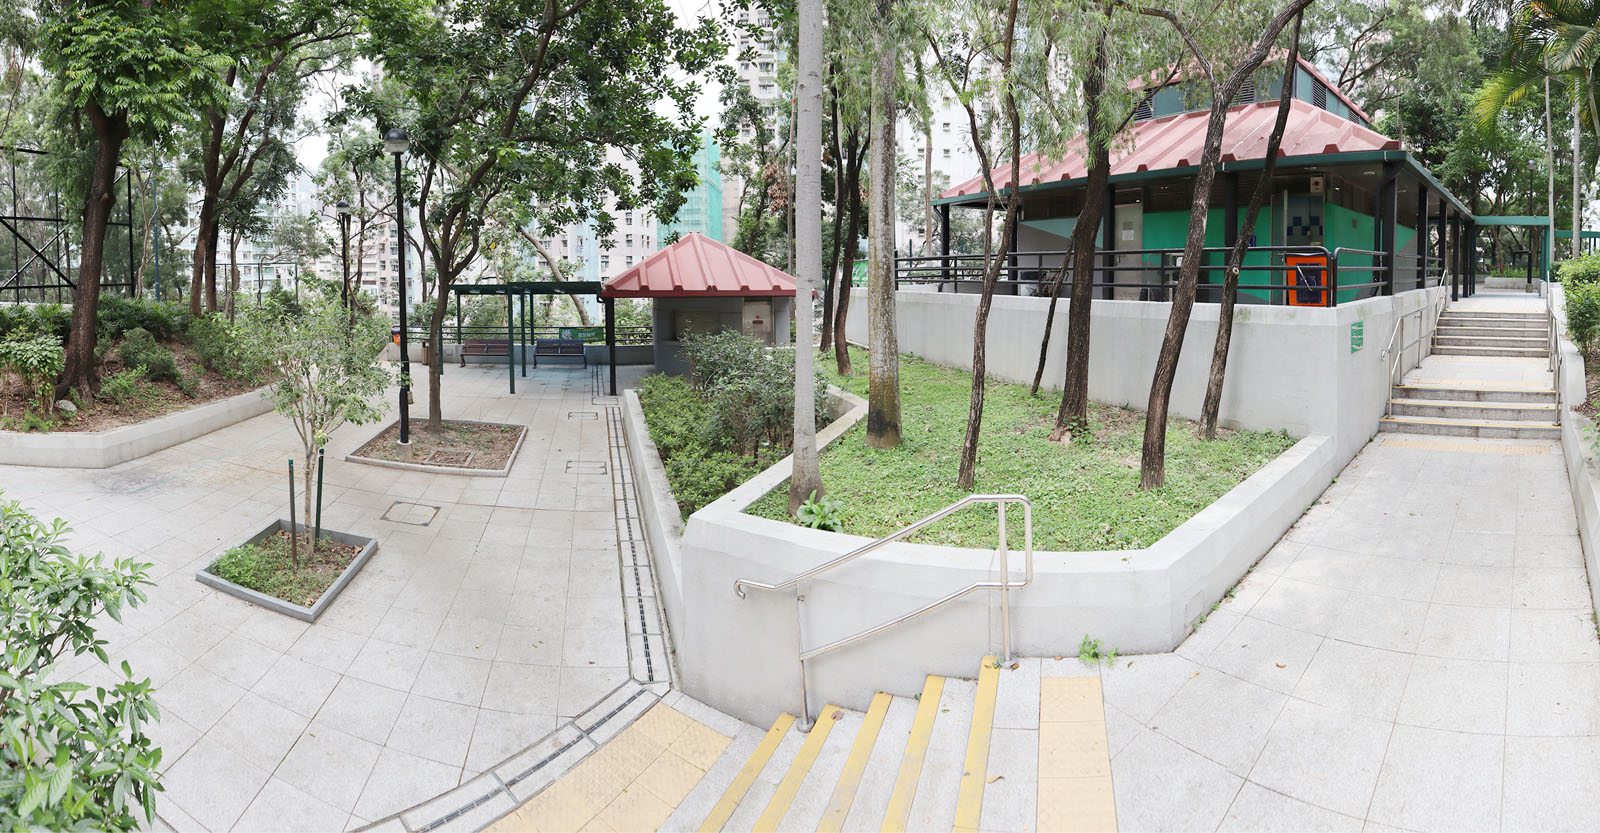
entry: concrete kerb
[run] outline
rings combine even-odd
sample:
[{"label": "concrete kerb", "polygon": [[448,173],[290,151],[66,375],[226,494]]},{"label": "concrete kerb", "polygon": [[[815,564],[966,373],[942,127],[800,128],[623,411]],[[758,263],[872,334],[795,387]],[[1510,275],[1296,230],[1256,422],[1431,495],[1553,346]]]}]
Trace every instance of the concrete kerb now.
[{"label": "concrete kerb", "polygon": [[0,465],[93,469],[107,468],[152,454],[271,411],[272,404],[263,388],[138,423],[100,432],[57,432],[42,434],[0,432]]},{"label": "concrete kerb", "polygon": [[[357,455],[353,453],[346,455],[344,459],[349,462],[401,470],[461,476],[492,477],[507,477],[516,460],[527,433],[527,427],[505,423],[458,419],[452,419],[444,421],[448,423],[518,427],[520,432],[512,452],[504,466],[498,469],[487,469],[465,468],[385,460]],[[363,448],[375,438],[396,425],[397,420],[387,424],[372,437],[360,444],[357,449]]]},{"label": "concrete kerb", "polygon": [[1564,290],[1559,284],[1548,284],[1552,308],[1555,312],[1555,326],[1558,332],[1559,374],[1555,382],[1561,407],[1559,416],[1562,453],[1570,485],[1592,601],[1596,608],[1600,610],[1600,588],[1594,580],[1600,567],[1600,458],[1590,440],[1596,429],[1595,422],[1571,409],[1587,400],[1586,374],[1583,356],[1568,336],[1564,315]]},{"label": "concrete kerb", "polygon": [[[222,578],[211,571],[214,561],[195,573],[195,578],[203,584],[261,607],[304,621],[314,623],[320,617],[358,573],[376,551],[379,543],[376,538],[324,529],[320,533],[335,543],[361,546],[361,551],[310,607],[295,604],[242,586]],[[244,541],[239,546],[256,544],[281,530],[289,530],[290,521],[279,519]],[[295,524],[294,528],[302,535],[309,531],[304,524]]]}]

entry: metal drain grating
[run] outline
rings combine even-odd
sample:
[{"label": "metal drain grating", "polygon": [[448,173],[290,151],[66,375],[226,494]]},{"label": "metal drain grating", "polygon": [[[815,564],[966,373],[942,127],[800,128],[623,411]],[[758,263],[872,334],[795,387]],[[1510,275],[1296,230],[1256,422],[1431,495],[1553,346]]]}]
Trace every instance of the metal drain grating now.
[{"label": "metal drain grating", "polygon": [[382,519],[398,523],[421,526],[428,526],[435,517],[440,507],[396,500],[383,515]]},{"label": "metal drain grating", "polygon": [[598,413],[591,411],[569,411],[567,416],[569,420],[598,420]]},{"label": "metal drain grating", "polygon": [[565,473],[572,474],[585,474],[602,475],[607,473],[607,466],[605,462],[568,460],[565,466]]}]

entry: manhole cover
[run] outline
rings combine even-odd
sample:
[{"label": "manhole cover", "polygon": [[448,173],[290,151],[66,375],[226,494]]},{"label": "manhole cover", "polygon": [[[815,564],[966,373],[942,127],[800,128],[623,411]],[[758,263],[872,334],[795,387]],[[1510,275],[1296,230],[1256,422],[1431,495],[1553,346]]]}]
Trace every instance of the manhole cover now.
[{"label": "manhole cover", "polygon": [[472,451],[438,449],[434,451],[423,461],[427,464],[450,466],[465,466],[469,464],[473,455]]},{"label": "manhole cover", "polygon": [[433,520],[440,507],[407,502],[395,501],[383,515],[382,519],[404,524],[426,526]]},{"label": "manhole cover", "polygon": [[566,462],[565,473],[590,474],[604,474],[607,472],[606,463],[600,462],[569,460]]},{"label": "manhole cover", "polygon": [[597,420],[599,415],[595,412],[589,411],[572,411],[568,413],[568,420]]}]

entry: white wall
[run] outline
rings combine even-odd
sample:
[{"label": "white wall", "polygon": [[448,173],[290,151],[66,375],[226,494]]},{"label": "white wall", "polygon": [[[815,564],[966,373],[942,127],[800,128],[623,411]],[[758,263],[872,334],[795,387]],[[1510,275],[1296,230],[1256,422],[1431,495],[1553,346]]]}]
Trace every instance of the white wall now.
[{"label": "white wall", "polygon": [[[1335,437],[1344,460],[1350,459],[1374,432],[1390,393],[1386,379],[1390,358],[1383,355],[1398,316],[1438,303],[1448,290],[1440,287],[1347,303],[1334,308],[1240,305],[1237,309],[1220,419],[1223,426],[1285,431],[1298,438],[1321,432]],[[1092,308],[1089,397],[1099,401],[1143,410],[1170,310],[1168,303],[1094,300]],[[897,294],[898,341],[902,351],[942,365],[970,368],[977,295],[907,290]],[[1048,300],[1040,297],[995,297],[988,324],[987,364],[989,376],[1013,382],[1032,383]],[[1201,408],[1217,326],[1218,305],[1196,304],[1186,333],[1171,402],[1172,414],[1196,419]],[[1069,300],[1059,300],[1043,384],[1058,391],[1064,379]],[[866,289],[856,289],[846,333],[852,342],[866,343]],[[1364,345],[1351,352],[1351,327],[1360,321]],[[1419,315],[1406,320],[1406,337],[1415,337]],[[1408,354],[1402,370],[1416,364],[1415,352]]]}]

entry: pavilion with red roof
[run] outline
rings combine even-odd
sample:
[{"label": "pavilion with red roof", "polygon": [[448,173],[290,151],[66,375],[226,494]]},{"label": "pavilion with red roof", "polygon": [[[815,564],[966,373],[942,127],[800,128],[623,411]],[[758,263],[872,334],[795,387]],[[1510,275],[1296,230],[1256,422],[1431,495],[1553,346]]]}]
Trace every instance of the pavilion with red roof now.
[{"label": "pavilion with red roof", "polygon": [[695,231],[658,251],[631,268],[605,282],[601,295],[605,298],[647,298],[653,301],[653,323],[656,369],[666,372],[688,374],[688,363],[679,355],[682,336],[734,329],[753,335],[774,346],[789,344],[791,308],[796,289],[796,279],[776,268]]},{"label": "pavilion with red roof", "polygon": [[[1202,283],[1222,283],[1222,247],[1231,247],[1241,233],[1250,237],[1240,303],[1323,305],[1430,284],[1471,267],[1466,252],[1474,230],[1474,214],[1397,141],[1374,130],[1367,115],[1303,59],[1286,75],[1283,56],[1260,71],[1228,112],[1220,165],[1211,191],[1205,244],[1208,249]],[[1096,297],[1133,300],[1169,300],[1186,236],[1195,176],[1202,155],[1209,113],[1204,98],[1180,79],[1149,94],[1112,148],[1102,224],[1097,233]],[[990,173],[1001,194],[1020,185],[1022,211],[999,293],[1033,294],[1062,267],[1075,221],[1085,202],[1088,170],[1081,136],[1056,154],[1031,153],[1021,159],[1018,173],[1004,163]],[[945,190],[934,202],[939,218],[940,255],[898,260],[899,282],[944,291],[977,292],[982,254],[950,252],[949,218],[951,210],[983,211],[989,195],[982,173]],[[1291,107],[1270,191],[1253,229],[1238,228],[1259,179],[1285,76],[1291,86]],[[1199,301],[1216,300],[1220,292],[1201,290]]]}]

